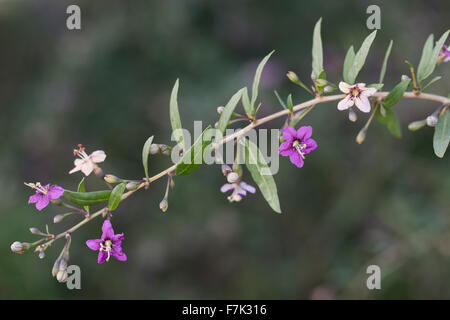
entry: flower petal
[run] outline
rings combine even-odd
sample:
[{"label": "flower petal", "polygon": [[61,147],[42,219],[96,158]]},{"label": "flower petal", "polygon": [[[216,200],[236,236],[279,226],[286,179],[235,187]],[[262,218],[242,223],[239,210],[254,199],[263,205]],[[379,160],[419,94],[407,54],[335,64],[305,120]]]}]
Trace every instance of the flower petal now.
[{"label": "flower petal", "polygon": [[37,203],[43,195],[39,192],[35,192],[37,193],[29,197],[28,203],[30,204],[31,203]]},{"label": "flower petal", "polygon": [[357,85],[359,89],[364,90],[366,85],[366,83],[359,83],[355,84]]},{"label": "flower petal", "polygon": [[361,111],[366,113],[370,112],[371,108],[370,102],[369,101],[367,97],[363,96],[359,97],[361,98],[355,98],[355,103],[356,107],[358,107]]},{"label": "flower petal", "polygon": [[299,168],[302,168],[304,163],[303,159],[300,155],[300,154],[296,152],[297,153],[292,153],[290,157],[290,161]]},{"label": "flower petal", "polygon": [[86,241],[86,245],[92,250],[96,251],[100,249],[100,244],[102,243],[102,239],[91,239],[93,240],[88,240]]},{"label": "flower petal", "polygon": [[107,252],[105,251],[99,251],[98,258],[98,264],[101,264],[105,262],[108,256]]},{"label": "flower petal", "polygon": [[347,94],[348,93],[350,92],[350,87],[353,85],[350,85],[343,81],[342,80],[339,84],[339,88],[342,92]]},{"label": "flower petal", "polygon": [[313,139],[309,139],[304,143],[306,144],[306,148],[301,152],[304,152],[305,154],[309,154],[309,153],[317,148],[317,144],[315,140]]},{"label": "flower petal", "polygon": [[279,150],[279,154],[281,154],[283,156],[288,156],[293,152],[295,152],[295,148],[292,147],[292,142],[284,142],[280,145]]},{"label": "flower petal", "polygon": [[376,88],[367,88],[361,91],[361,96],[363,96],[368,97],[373,95],[377,90]]},{"label": "flower petal", "polygon": [[106,157],[106,156],[105,152],[101,150],[96,150],[98,151],[94,151],[89,157],[94,163],[99,163],[104,161]]},{"label": "flower petal", "polygon": [[49,200],[46,196],[42,196],[38,201],[36,204],[36,208],[40,211],[45,208],[49,204]]},{"label": "flower petal", "polygon": [[62,187],[55,185],[51,187],[47,193],[47,197],[50,199],[56,199],[60,198],[63,194],[64,193],[64,189]]},{"label": "flower petal", "polygon": [[94,169],[94,163],[92,161],[88,160],[86,160],[81,166],[81,171],[86,175],[84,176],[89,176],[90,174]]},{"label": "flower petal", "polygon": [[220,191],[223,193],[227,192],[234,189],[234,186],[231,184],[227,184],[229,183],[225,184],[221,187]]},{"label": "flower petal", "polygon": [[301,126],[297,131],[297,135],[296,133],[297,139],[298,139],[302,141],[306,140],[310,138],[311,138],[312,134],[312,127],[310,126]]},{"label": "flower petal", "polygon": [[127,257],[125,253],[121,252],[117,252],[114,250],[111,251],[111,256],[112,256],[118,260],[121,261],[126,261],[127,259]]},{"label": "flower petal", "polygon": [[296,130],[292,127],[288,126],[283,128],[283,136],[287,143],[288,142],[292,142],[296,137]]},{"label": "flower petal", "polygon": [[254,194],[256,191],[256,189],[252,186],[244,182],[241,182],[240,185],[243,189],[249,192]]},{"label": "flower petal", "polygon": [[111,240],[114,238],[114,231],[112,227],[111,223],[109,220],[105,220],[102,227],[102,240],[108,239]]},{"label": "flower petal", "polygon": [[345,110],[349,108],[354,104],[353,100],[350,99],[350,95],[347,95],[344,99],[339,102],[337,107],[339,111]]}]

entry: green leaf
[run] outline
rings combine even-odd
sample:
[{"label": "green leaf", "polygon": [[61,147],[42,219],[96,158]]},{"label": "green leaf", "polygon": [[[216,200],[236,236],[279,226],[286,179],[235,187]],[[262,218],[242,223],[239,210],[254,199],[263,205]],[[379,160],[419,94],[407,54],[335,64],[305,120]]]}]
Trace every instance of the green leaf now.
[{"label": "green leaf", "polygon": [[400,101],[409,84],[411,80],[410,78],[403,80],[398,84],[397,84],[383,101],[383,105],[386,109],[390,109],[391,108]]},{"label": "green leaf", "polygon": [[83,206],[89,206],[105,202],[109,200],[111,192],[110,190],[97,191],[91,192],[74,192],[69,190],[65,190],[63,196],[69,201],[75,204]]},{"label": "green leaf", "polygon": [[375,116],[379,122],[387,126],[388,130],[392,133],[391,134],[398,138],[401,138],[402,136],[401,126],[399,121],[395,113],[392,109],[389,109],[385,108],[385,112],[387,113],[383,116],[380,111],[380,107],[376,110]]},{"label": "green leaf", "polygon": [[203,140],[204,133],[211,127],[209,125],[197,139],[194,143],[185,153],[182,158],[178,163],[176,169],[176,174],[181,175],[190,174],[196,170],[200,167],[203,161],[203,157],[204,151],[210,144],[212,139]]},{"label": "green leaf", "polygon": [[382,83],[373,83],[375,84],[370,84],[366,86],[369,88],[376,88],[377,90],[381,90],[383,88],[384,84]]},{"label": "green leaf", "polygon": [[281,98],[276,90],[274,90],[274,92],[281,106],[285,109],[287,109],[287,106],[286,105]]},{"label": "green leaf", "polygon": [[121,183],[117,185],[116,185],[112,191],[110,196],[108,206],[110,211],[112,211],[116,209],[121,201],[122,194],[123,194],[126,188],[126,183]]},{"label": "green leaf", "polygon": [[316,76],[320,74],[323,70],[323,52],[321,34],[321,24],[322,18],[320,18],[317,22],[314,28],[313,36],[312,53],[312,67],[313,71],[316,75]]},{"label": "green leaf", "polygon": [[252,106],[249,99],[248,92],[247,88],[245,87],[242,93],[242,103],[247,116],[251,116],[253,112]]},{"label": "green leaf", "polygon": [[447,30],[440,38],[435,45],[428,62],[422,73],[418,74],[418,81],[420,82],[430,76],[434,70],[436,66],[437,60],[439,56],[441,50],[450,32],[450,30]]},{"label": "green leaf", "polygon": [[379,83],[382,84],[384,80],[385,72],[386,72],[387,64],[391,51],[393,44],[393,40],[391,40],[388,47],[387,51],[386,51],[382,66],[380,73]]},{"label": "green leaf", "polygon": [[153,140],[154,136],[152,136],[148,138],[143,147],[142,152],[142,161],[145,173],[146,178],[149,178],[148,167],[148,159],[151,145],[152,145]]},{"label": "green leaf", "polygon": [[224,108],[219,119],[217,128],[223,135],[225,131],[233,112],[242,96],[244,89],[245,88],[241,88],[238,92],[234,94]]},{"label": "green leaf", "polygon": [[[82,193],[86,192],[85,185],[85,177],[83,177],[78,186],[77,192]],[[89,206],[84,206],[85,211],[88,213],[89,213]]]},{"label": "green leaf", "polygon": [[245,150],[245,159],[246,165],[248,169],[251,174],[253,179],[258,186],[263,196],[274,211],[281,214],[281,211],[277,192],[277,188],[275,182],[268,166],[262,154],[256,145],[247,139],[241,139],[240,143],[244,146]]},{"label": "green leaf", "polygon": [[287,107],[291,112],[292,114],[293,112],[293,107],[294,109],[292,98],[292,94],[289,94],[287,98]]},{"label": "green leaf", "polygon": [[271,56],[274,52],[275,51],[272,51],[261,61],[257,68],[254,78],[252,92],[252,97],[250,105],[251,105],[252,111],[252,115],[254,110],[256,101],[258,96],[258,93],[259,85],[262,73],[263,70],[265,65]]},{"label": "green leaf", "polygon": [[352,65],[353,65],[353,61],[355,57],[355,54],[353,46],[351,46],[348,50],[345,57],[343,69],[343,78],[345,82],[349,84],[353,84],[354,83],[350,81],[349,75],[349,71]]},{"label": "green leaf", "polygon": [[423,48],[421,57],[417,70],[417,76],[419,80],[422,78],[425,73],[425,71],[428,67],[429,62],[432,54],[434,42],[434,35],[430,34],[425,43]]},{"label": "green leaf", "polygon": [[348,72],[348,79],[350,80],[350,84],[354,83],[357,77],[357,76],[364,65],[371,46],[375,38],[377,31],[378,30],[375,30],[368,36],[366,38],[363,42],[360,49],[358,51],[355,56],[353,60],[353,62]]},{"label": "green leaf", "polygon": [[433,146],[435,154],[442,159],[450,142],[450,111],[447,106],[446,111],[440,116],[436,125],[434,134],[433,139]]},{"label": "green leaf", "polygon": [[425,85],[422,87],[421,91],[425,91],[425,89],[426,89],[434,83],[441,79],[443,77],[439,76],[436,76]]},{"label": "green leaf", "polygon": [[182,132],[182,126],[180,118],[178,104],[177,100],[179,84],[179,79],[177,79],[172,90],[171,96],[170,99],[170,120],[172,128],[173,134],[177,143],[182,149],[183,150],[185,149],[184,138]]}]

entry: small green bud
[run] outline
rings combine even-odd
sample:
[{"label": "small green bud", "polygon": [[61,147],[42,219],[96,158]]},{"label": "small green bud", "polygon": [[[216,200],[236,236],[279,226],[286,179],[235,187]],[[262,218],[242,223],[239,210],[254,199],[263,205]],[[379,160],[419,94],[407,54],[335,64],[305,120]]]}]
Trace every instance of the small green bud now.
[{"label": "small green bud", "polygon": [[427,123],[426,119],[423,120],[411,122],[408,126],[408,129],[411,131],[416,131],[424,127]]},{"label": "small green bud", "polygon": [[296,83],[300,80],[299,79],[297,75],[293,71],[289,71],[286,75],[291,82]]},{"label": "small green bud", "polygon": [[160,209],[164,212],[166,212],[168,208],[168,203],[167,198],[164,198],[160,203],[159,208],[160,206]]},{"label": "small green bud", "polygon": [[109,183],[113,184],[118,183],[122,181],[123,180],[119,178],[114,175],[110,174],[106,174],[108,175],[105,175],[104,180],[108,183]]}]

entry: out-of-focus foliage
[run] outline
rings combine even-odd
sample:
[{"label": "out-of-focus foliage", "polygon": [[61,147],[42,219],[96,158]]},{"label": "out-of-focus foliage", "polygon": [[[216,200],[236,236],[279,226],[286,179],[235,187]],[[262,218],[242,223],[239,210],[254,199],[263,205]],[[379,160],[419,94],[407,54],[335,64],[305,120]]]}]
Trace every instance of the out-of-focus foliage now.
[{"label": "out-of-focus foliage", "polygon": [[[147,192],[139,192],[115,211],[115,232],[125,232],[123,247],[129,261],[97,265],[96,254],[84,245],[85,240],[100,236],[101,220],[89,224],[73,234],[69,264],[82,266],[82,289],[70,291],[53,279],[50,270],[64,242],[56,242],[42,261],[30,252],[21,256],[10,253],[9,245],[16,240],[29,241],[35,239],[27,230],[31,225],[42,229],[49,222],[50,231],[60,231],[79,219],[71,215],[55,226],[51,220],[58,211],[51,206],[41,213],[25,203],[30,193],[23,185],[23,181],[53,182],[75,191],[81,176],[67,174],[72,167],[72,148],[82,142],[90,152],[102,148],[109,155],[102,169],[118,176],[143,177],[141,148],[148,137],[154,134],[154,143],[170,143],[169,98],[174,79],[180,77],[182,86],[178,99],[183,126],[191,130],[193,121],[217,122],[216,107],[225,104],[236,90],[251,84],[257,64],[272,48],[276,50],[262,74],[259,98],[263,103],[258,116],[266,115],[278,109],[275,88],[283,98],[291,91],[295,103],[307,98],[307,93],[284,78],[287,70],[294,70],[303,81],[310,77],[312,32],[317,19],[322,16],[323,62],[329,80],[339,81],[348,46],[360,43],[370,33],[366,28],[366,6],[377,3],[381,8],[382,23],[359,79],[371,84],[377,82],[387,45],[394,38],[383,89],[391,89],[408,70],[405,59],[418,64],[424,42],[430,33],[439,35],[448,28],[449,1],[249,1],[172,0],[164,1],[77,1],[82,11],[82,31],[69,31],[66,27],[66,7],[74,1],[50,0],[0,0],[0,135],[0,189],[0,298],[446,298],[450,298],[450,172],[448,157],[437,159],[432,148],[433,129],[426,128],[414,133],[404,130],[403,139],[395,139],[378,123],[372,123],[363,146],[353,141],[365,118],[354,124],[332,104],[320,105],[302,121],[313,126],[319,146],[300,170],[283,158],[276,179],[283,215],[274,214],[259,194],[248,196],[241,204],[229,204],[219,188],[225,182],[219,167],[201,167],[194,176],[179,176],[169,197],[170,209],[163,215],[157,206],[164,194],[165,181],[155,182]],[[432,112],[436,106],[429,101],[402,101],[394,108],[403,126]],[[370,263],[382,267],[382,291],[367,291],[365,270]],[[436,72],[447,80],[436,82],[431,91],[447,96],[450,66],[444,63]],[[168,167],[169,161],[162,155],[151,156],[150,174]],[[86,181],[87,192],[101,185],[94,177]],[[268,125],[282,126],[282,119]]]}]

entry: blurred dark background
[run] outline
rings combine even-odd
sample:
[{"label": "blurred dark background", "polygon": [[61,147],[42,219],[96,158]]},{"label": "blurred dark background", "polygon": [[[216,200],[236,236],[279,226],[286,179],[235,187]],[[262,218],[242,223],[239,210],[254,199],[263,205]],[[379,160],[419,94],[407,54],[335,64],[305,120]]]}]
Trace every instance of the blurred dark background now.
[{"label": "blurred dark background", "polygon": [[[229,204],[219,188],[225,182],[218,166],[204,166],[193,176],[177,177],[175,189],[170,193],[168,213],[164,214],[157,207],[164,194],[165,180],[158,181],[146,192],[140,192],[122,204],[114,218],[115,232],[125,232],[123,246],[129,261],[97,265],[96,256],[83,242],[100,235],[101,220],[93,221],[73,234],[70,263],[82,267],[82,290],[69,290],[50,276],[52,265],[64,242],[56,242],[42,261],[31,251],[21,256],[10,253],[10,244],[16,240],[32,242],[37,238],[27,231],[31,226],[60,232],[80,219],[72,216],[59,225],[52,224],[54,214],[65,212],[52,206],[40,213],[26,202],[31,191],[23,185],[24,181],[55,183],[74,190],[82,174],[67,175],[73,164],[72,148],[81,142],[91,151],[102,149],[108,154],[103,170],[124,177],[142,177],[141,147],[150,134],[159,143],[170,143],[168,106],[170,91],[177,76],[181,82],[179,99],[182,122],[190,130],[194,121],[217,122],[216,106],[225,104],[231,95],[245,85],[251,86],[254,70],[262,57],[276,49],[262,77],[262,116],[280,110],[272,91],[276,88],[284,97],[291,91],[296,103],[310,98],[286,79],[285,72],[293,70],[307,83],[311,72],[311,42],[314,23],[323,16],[324,63],[329,79],[337,83],[341,79],[343,59],[350,44],[359,47],[366,34],[367,5],[376,4],[381,7],[382,25],[359,80],[369,83],[376,82],[388,41],[395,40],[384,87],[390,89],[408,72],[405,58],[417,65],[424,42],[430,33],[440,36],[449,26],[450,1],[221,1],[202,0],[118,1],[4,0],[0,2],[0,134],[0,190],[0,298],[102,298],[175,299],[192,298],[305,299],[450,298],[450,183],[449,154],[439,160],[432,151],[432,128],[413,133],[406,130],[408,122],[426,117],[437,105],[432,102],[406,100],[395,107],[403,126],[403,139],[395,139],[380,123],[373,122],[364,145],[356,145],[354,138],[367,119],[362,114],[356,124],[350,123],[345,113],[338,112],[335,102],[319,106],[302,123],[314,125],[314,136],[320,147],[309,156],[303,169],[297,169],[284,157],[276,177],[283,214],[274,214],[258,192],[238,204]],[[382,267],[382,290],[367,290],[365,268],[372,263]],[[79,4],[82,12],[82,31],[69,31],[66,27],[67,5]],[[429,89],[435,94],[449,94],[450,63],[436,70],[445,78]],[[150,169],[153,174],[171,165],[165,156],[153,156]],[[89,191],[104,186],[93,176],[86,181]],[[283,125],[281,120],[270,123],[271,128]]]}]

